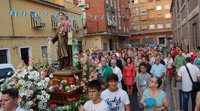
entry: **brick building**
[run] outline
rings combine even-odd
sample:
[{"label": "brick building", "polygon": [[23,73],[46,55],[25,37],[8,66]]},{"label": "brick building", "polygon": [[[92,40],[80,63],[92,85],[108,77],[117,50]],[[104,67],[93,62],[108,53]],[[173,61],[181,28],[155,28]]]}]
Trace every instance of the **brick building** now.
[{"label": "brick building", "polygon": [[123,48],[126,43],[127,37],[129,36],[130,32],[129,21],[130,11],[128,6],[129,4],[129,0],[80,0],[79,2],[79,6],[83,6],[84,7],[83,12],[84,10],[83,17],[85,21],[85,27],[83,43],[83,49],[87,49],[92,48],[97,49],[108,50],[112,50],[118,48]]},{"label": "brick building", "polygon": [[[133,45],[146,44],[161,44],[165,46],[170,42],[168,42],[172,37],[171,19],[170,8],[171,0],[134,0],[134,1],[135,2],[131,2],[130,7],[129,5],[131,12],[131,20],[130,18],[131,26],[131,36],[129,39],[129,43]],[[133,0],[129,0],[132,1],[133,1]]]},{"label": "brick building", "polygon": [[173,0],[172,4],[171,5],[171,10],[170,10],[172,14],[173,28],[173,38],[174,36],[173,42],[177,45],[181,46],[183,48],[181,49],[186,49],[186,48],[190,50],[197,47],[199,43],[199,36],[200,38],[199,31],[199,23],[200,19],[199,15],[200,5],[200,0]]}]

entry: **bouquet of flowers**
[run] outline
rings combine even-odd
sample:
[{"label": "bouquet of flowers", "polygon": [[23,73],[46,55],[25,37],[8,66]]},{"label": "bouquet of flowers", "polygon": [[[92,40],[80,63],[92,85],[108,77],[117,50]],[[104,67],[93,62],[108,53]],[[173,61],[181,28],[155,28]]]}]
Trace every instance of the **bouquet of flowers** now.
[{"label": "bouquet of flowers", "polygon": [[1,79],[0,81],[4,83],[2,84],[1,85],[1,90],[9,89],[10,88],[14,88],[18,89],[20,98],[19,101],[20,106],[25,109],[30,111],[37,110],[42,110],[46,109],[47,105],[47,101],[49,100],[50,96],[47,92],[48,91],[52,91],[52,83],[51,79],[53,78],[53,75],[47,75],[47,73],[51,72],[51,65],[49,65],[47,59],[44,59],[42,63],[43,67],[44,68],[39,67],[42,65],[40,65],[37,67],[33,65],[33,58],[30,58],[30,59],[28,67],[25,65],[23,61],[22,61],[17,70],[18,71],[13,74],[9,73],[7,74],[12,76],[10,77],[5,79]]}]

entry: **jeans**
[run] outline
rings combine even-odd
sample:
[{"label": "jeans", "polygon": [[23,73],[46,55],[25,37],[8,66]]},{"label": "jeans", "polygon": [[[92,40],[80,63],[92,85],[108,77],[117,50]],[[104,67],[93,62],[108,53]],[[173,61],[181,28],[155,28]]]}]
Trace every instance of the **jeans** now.
[{"label": "jeans", "polygon": [[195,106],[196,92],[191,92],[193,91],[187,92],[182,91],[183,99],[183,111],[188,111],[188,106],[189,96],[190,93],[192,100],[192,110],[190,109],[189,111],[194,111]]}]

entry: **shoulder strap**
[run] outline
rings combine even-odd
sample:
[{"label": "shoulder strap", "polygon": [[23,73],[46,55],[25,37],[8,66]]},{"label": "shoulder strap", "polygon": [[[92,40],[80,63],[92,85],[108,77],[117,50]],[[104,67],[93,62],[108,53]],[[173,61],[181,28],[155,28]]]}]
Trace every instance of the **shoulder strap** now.
[{"label": "shoulder strap", "polygon": [[189,75],[192,82],[193,83],[194,83],[189,70],[187,66],[185,65],[186,68]]}]

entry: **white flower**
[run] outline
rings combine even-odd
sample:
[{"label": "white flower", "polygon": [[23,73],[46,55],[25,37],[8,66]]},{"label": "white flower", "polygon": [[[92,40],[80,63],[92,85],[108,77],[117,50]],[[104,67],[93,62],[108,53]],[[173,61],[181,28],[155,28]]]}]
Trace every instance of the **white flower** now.
[{"label": "white flower", "polygon": [[11,71],[7,73],[7,75],[11,75],[13,73]]},{"label": "white flower", "polygon": [[49,82],[51,80],[47,77],[46,76],[45,81]]},{"label": "white flower", "polygon": [[30,106],[34,103],[31,101],[29,101],[28,104]]},{"label": "white flower", "polygon": [[53,86],[50,86],[49,89],[49,91],[53,92],[54,90]]},{"label": "white flower", "polygon": [[42,84],[41,82],[38,82],[37,85],[38,86],[40,87]]},{"label": "white flower", "polygon": [[53,78],[53,74],[49,74],[51,75],[48,77]]}]

